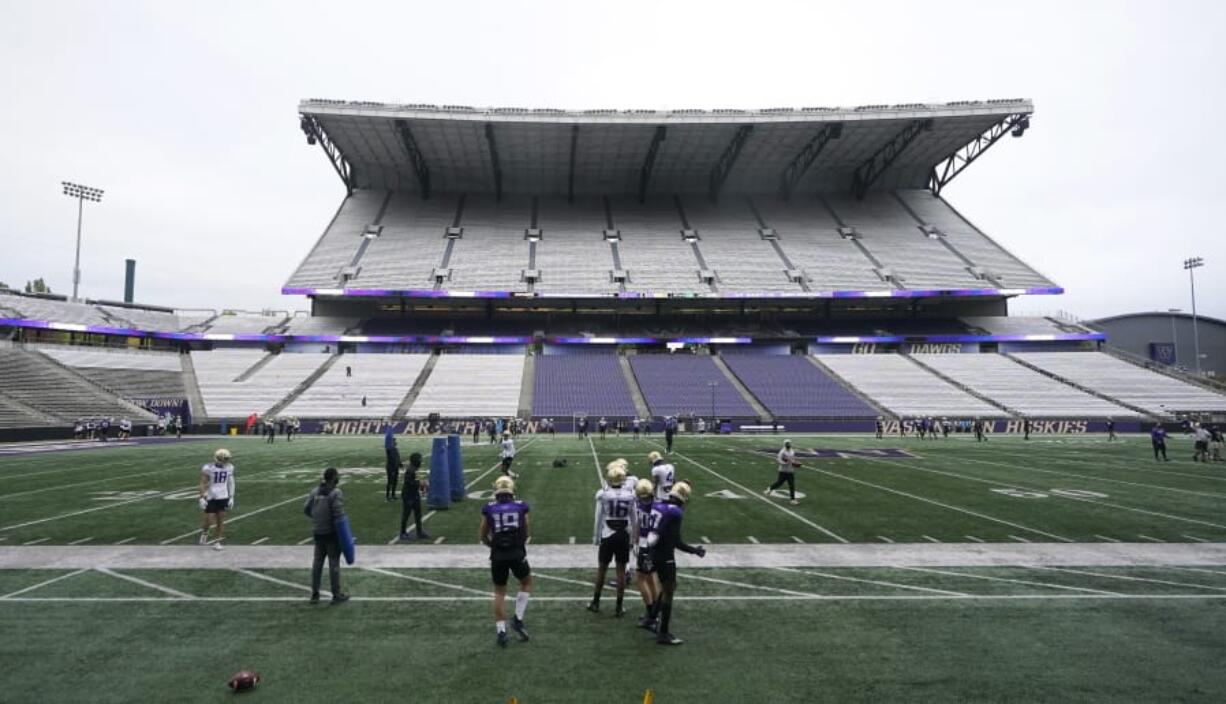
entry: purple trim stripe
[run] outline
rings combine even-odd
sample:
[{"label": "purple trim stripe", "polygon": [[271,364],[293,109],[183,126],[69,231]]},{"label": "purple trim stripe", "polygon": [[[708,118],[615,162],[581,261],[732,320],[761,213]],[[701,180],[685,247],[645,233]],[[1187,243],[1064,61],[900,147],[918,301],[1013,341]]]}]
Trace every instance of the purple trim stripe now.
[{"label": "purple trim stripe", "polygon": [[924,298],[1035,295],[1058,295],[1065,292],[1062,287],[1049,287],[1018,289],[981,288],[973,289],[929,289],[862,291],[846,290],[806,292],[730,292],[715,294],[708,292],[673,294],[653,292],[621,292],[613,294],[594,294],[590,292],[560,292],[538,293],[500,291],[453,291],[410,289],[383,289],[283,287],[281,292],[286,295],[353,297],[456,298],[700,298],[759,299],[828,299],[851,298]]}]

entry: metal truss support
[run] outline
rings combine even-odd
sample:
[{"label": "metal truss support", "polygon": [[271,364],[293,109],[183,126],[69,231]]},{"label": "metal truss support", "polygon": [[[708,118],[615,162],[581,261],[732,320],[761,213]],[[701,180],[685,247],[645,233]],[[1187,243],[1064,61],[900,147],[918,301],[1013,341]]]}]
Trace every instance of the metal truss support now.
[{"label": "metal truss support", "polygon": [[655,131],[643,164],[640,169],[638,195],[639,203],[645,202],[647,189],[658,151],[660,143],[665,139],[666,133],[666,127],[662,125],[656,127]]},{"label": "metal truss support", "polygon": [[923,131],[932,129],[933,119],[919,119],[911,122],[896,134],[857,168],[853,176],[852,191],[855,198],[862,199],[870,187]]},{"label": "metal truss support", "polygon": [[572,125],[571,135],[569,160],[568,181],[568,203],[573,203],[574,199],[574,185],[577,143],[579,135],[579,125]]},{"label": "metal truss support", "polygon": [[301,114],[300,119],[300,127],[306,136],[309,145],[318,143],[344,184],[348,195],[352,195],[354,188],[354,181],[351,168],[347,160],[336,145],[331,141],[326,132],[313,115]]},{"label": "metal truss support", "polygon": [[425,160],[406,121],[397,119],[395,123],[395,128],[400,141],[408,156],[417,178],[422,199],[428,199],[430,195],[430,172]]},{"label": "metal truss support", "polygon": [[829,142],[840,137],[843,129],[843,123],[836,122],[826,125],[811,139],[804,146],[789,163],[781,175],[780,182],[780,196],[785,201],[789,200],[796,186]]},{"label": "metal truss support", "polygon": [[1008,133],[1013,132],[1019,137],[1028,125],[1029,114],[1020,113],[1007,116],[974,139],[951,154],[935,166],[930,175],[928,187],[934,194],[939,195],[943,187],[999,140]]},{"label": "metal truss support", "polygon": [[489,150],[494,179],[496,200],[500,202],[502,197],[502,174],[500,164],[493,127],[491,123],[486,123],[484,132]]},{"label": "metal truss support", "polygon": [[726,146],[719,159],[713,167],[709,177],[708,197],[713,202],[717,201],[722,186],[736,162],[743,147],[753,130],[753,125],[743,125],[736,130],[730,143]]}]

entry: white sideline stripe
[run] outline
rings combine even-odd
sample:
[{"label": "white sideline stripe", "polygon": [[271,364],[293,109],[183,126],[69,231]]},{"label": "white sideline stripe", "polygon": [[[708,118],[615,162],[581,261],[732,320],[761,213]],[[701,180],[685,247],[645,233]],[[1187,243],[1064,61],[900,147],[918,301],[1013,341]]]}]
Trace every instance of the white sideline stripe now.
[{"label": "white sideline stripe", "polygon": [[460,585],[443,582],[375,567],[361,567],[360,569],[365,571],[431,585],[443,587],[469,593],[481,595],[488,598],[490,592],[485,592]]},{"label": "white sideline stripe", "polygon": [[1167,542],[1166,541],[1146,535],[1142,534],[1138,534],[1138,538],[1152,542],[1159,543]]},{"label": "white sideline stripe", "polygon": [[1183,534],[1180,536],[1190,540],[1203,543],[1210,542],[1209,540],[1191,535],[1187,534]]},{"label": "white sideline stripe", "polygon": [[702,535],[704,536],[700,536],[700,540],[705,544],[711,544],[711,541],[708,536]]},{"label": "white sideline stripe", "polygon": [[8,599],[40,588],[48,585],[80,574],[89,571],[87,568],[83,568],[45,580],[30,586],[23,588],[0,597],[0,599]]},{"label": "white sideline stripe", "polygon": [[753,544],[760,544],[759,540],[755,537],[751,535],[747,537],[748,541]]},{"label": "white sideline stripe", "polygon": [[598,484],[602,489],[606,487],[606,483],[602,475],[599,459],[592,439],[589,435],[588,439],[598,481]]},{"label": "white sideline stripe", "polygon": [[805,592],[786,589],[782,588],[750,584],[742,582],[704,576],[696,574],[691,570],[685,574],[684,578],[720,584],[754,590],[761,590],[774,592],[796,596],[813,597],[822,596],[811,592]]},{"label": "white sideline stripe", "polygon": [[111,509],[142,501],[158,498],[196,488],[196,484],[187,487],[143,496],[136,498],[107,504],[77,511],[0,527],[0,532],[33,525],[64,519],[98,511]]},{"label": "white sideline stripe", "polygon": [[[464,486],[466,492],[496,469],[502,465],[500,460]],[[523,453],[529,447],[539,440],[536,436],[517,450],[517,455]],[[438,512],[432,509],[422,517],[422,525]]]},{"label": "white sideline stripe", "polygon": [[79,545],[91,541],[93,538],[93,536],[88,537],[69,542],[68,545]]},{"label": "white sideline stripe", "polygon": [[894,544],[892,543],[896,542],[887,537],[883,536],[877,536],[880,540],[886,543]]},{"label": "white sideline stripe", "polygon": [[1226,571],[1205,569],[1201,568],[1181,567],[1171,566],[1164,569],[1168,569],[1204,573],[1218,575],[1226,575]]},{"label": "white sideline stripe", "polygon": [[[539,577],[548,580],[559,582],[584,586],[591,588],[594,584],[582,581],[569,578],[561,577],[554,575],[546,574],[534,571],[533,573],[533,577]],[[608,585],[602,585],[602,590],[609,588]],[[630,584],[627,584],[627,588],[629,588]]]},{"label": "white sideline stripe", "polygon": [[1010,534],[1008,537],[1018,542],[1024,543],[1028,543],[1033,542],[1025,538]]},{"label": "white sideline stripe", "polygon": [[297,545],[302,546],[300,545],[305,545],[313,541],[313,537],[308,537],[298,542]]},{"label": "white sideline stripe", "polygon": [[264,537],[260,538],[252,542],[251,545],[259,545],[269,540],[269,539],[268,535]]},{"label": "white sideline stripe", "polygon": [[912,590],[949,596],[968,597],[972,595],[959,592],[883,581],[852,577],[805,569],[800,569],[781,567],[772,567],[771,569],[846,581],[871,584],[895,588]]},{"label": "white sideline stripe", "polygon": [[162,592],[181,599],[195,599],[195,596],[129,575],[117,572],[107,568],[95,568],[97,572]]},{"label": "white sideline stripe", "polygon": [[991,576],[936,569],[905,566],[899,566],[900,569],[976,579],[1005,582],[1050,588],[1103,596],[1122,597],[1130,595],[1107,591],[1082,587],[1078,587],[1027,580]]},{"label": "white sideline stripe", "polygon": [[1226,591],[1226,587],[1222,587],[1191,583],[1177,582],[1152,578],[1147,578],[1106,573],[1061,567],[1043,566],[1036,565],[1035,568],[1045,570],[1092,576],[1129,581],[1143,582],[1195,588],[1217,591]]},{"label": "white sideline stripe", "polygon": [[[1194,600],[1213,600],[1226,599],[1226,594],[1088,594],[1073,594],[942,595],[938,594],[793,596],[783,594],[761,595],[675,595],[674,601],[699,602],[840,601],[1004,601],[1115,600],[1145,601]],[[0,603],[165,603],[170,604],[299,602],[300,597],[199,597],[191,599],[180,599],[160,597],[15,597],[0,599]],[[448,596],[350,597],[353,602],[421,602],[430,603],[487,602],[490,596]],[[534,596],[531,602],[586,603],[592,598],[588,596]],[[320,594],[330,594],[322,589]]]},{"label": "white sideline stripe", "polygon": [[[772,501],[758,492],[749,489],[743,485],[730,479],[676,451],[674,454],[681,458],[729,484],[737,487],[749,495],[791,516],[841,543],[849,543],[848,540],[826,528]],[[653,441],[654,444],[660,447],[664,446]]]},{"label": "white sideline stripe", "polygon": [[116,542],[114,545],[122,545],[126,544],[135,540],[137,536],[132,536]]},{"label": "white sideline stripe", "polygon": [[[967,457],[958,457],[959,461],[964,461],[1001,467],[1013,470],[1019,469],[1023,470],[1053,474],[1060,476],[1075,477],[1100,482],[1119,484],[1149,489],[1153,489],[1214,498],[1226,498],[1226,494],[1211,492],[1206,492],[1151,484],[1127,481],[1071,472],[1043,469],[1022,464],[1008,464]],[[1064,458],[1060,461],[1069,461]]]},{"label": "white sideline stripe", "polygon": [[39,544],[49,540],[49,536],[21,543],[22,545],[27,546]]},{"label": "white sideline stripe", "polygon": [[[946,503],[875,484],[807,465],[800,464],[805,469],[895,494],[919,501],[1005,525],[1052,538],[1063,542],[1072,543],[1071,539],[1026,526],[990,516]],[[870,458],[859,458],[874,462],[886,462]]]},{"label": "white sideline stripe", "polygon": [[980,543],[984,543],[985,541],[975,536],[971,535],[965,535],[964,537],[969,540],[973,542]]},{"label": "white sideline stripe", "polygon": [[[310,586],[284,580],[257,572],[251,570],[238,568],[233,571],[247,576],[263,580],[268,582],[301,590],[311,592],[312,590]],[[328,590],[321,589],[320,594],[331,597],[332,593]]]},{"label": "white sideline stripe", "polygon": [[1104,541],[1114,543],[1119,543],[1122,541],[1109,537],[1095,534],[1092,537],[1098,538]]},{"label": "white sideline stripe", "polygon": [[[434,544],[441,544],[446,540],[446,536],[440,536],[434,540]],[[528,540],[524,542],[527,544]]]},{"label": "white sideline stripe", "polygon": [[921,537],[929,542],[934,543],[941,543],[942,541],[927,535],[922,535]]},{"label": "white sideline stripe", "polygon": [[797,536],[792,535],[791,539],[797,543],[804,544],[805,542],[804,540]]},{"label": "white sideline stripe", "polygon": [[30,490],[8,494],[0,495],[0,501],[18,497],[50,491],[55,491],[80,486],[144,476],[170,471],[171,467],[163,469],[125,475],[111,476],[100,479],[89,480]]},{"label": "white sideline stripe", "polygon": [[[227,526],[233,523],[281,506],[294,501],[298,501],[303,499],[310,494],[301,494],[280,502],[266,506],[251,512],[245,513],[233,518],[228,518],[224,521]],[[200,528],[189,532],[160,542],[161,545],[167,545],[187,537],[200,534]]]}]

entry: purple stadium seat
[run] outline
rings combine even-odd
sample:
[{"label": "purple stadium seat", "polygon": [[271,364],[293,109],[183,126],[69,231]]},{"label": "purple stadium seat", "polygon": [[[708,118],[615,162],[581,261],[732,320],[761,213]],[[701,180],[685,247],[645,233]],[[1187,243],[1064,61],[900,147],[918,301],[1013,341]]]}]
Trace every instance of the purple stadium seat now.
[{"label": "purple stadium seat", "polygon": [[654,415],[683,415],[693,413],[704,416],[711,413],[712,402],[710,382],[715,382],[715,415],[719,417],[755,417],[756,413],[720,371],[710,357],[694,355],[660,355],[632,355],[629,360],[647,404]]},{"label": "purple stadium seat", "polygon": [[545,355],[537,357],[535,364],[533,411],[534,416],[568,417],[574,414],[586,414],[592,416],[635,417],[636,409],[616,355],[612,354],[581,354],[577,355]]},{"label": "purple stadium seat", "polygon": [[830,377],[804,357],[775,355],[731,354],[723,357],[726,364],[765,407],[778,418],[870,418],[878,415],[873,409]]}]

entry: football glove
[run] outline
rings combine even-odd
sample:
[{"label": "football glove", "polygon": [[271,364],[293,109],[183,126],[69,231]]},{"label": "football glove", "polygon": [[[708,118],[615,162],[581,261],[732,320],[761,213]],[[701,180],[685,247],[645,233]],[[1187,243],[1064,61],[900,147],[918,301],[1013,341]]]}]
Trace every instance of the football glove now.
[{"label": "football glove", "polygon": [[208,503],[204,497],[200,497],[198,502],[200,510],[206,510]]},{"label": "football glove", "polygon": [[228,510],[233,509],[233,508],[235,504],[235,500],[232,496],[228,501],[227,504],[227,508]]},{"label": "football glove", "polygon": [[700,545],[695,548],[695,554],[699,557],[704,559],[706,552],[706,548]]}]

